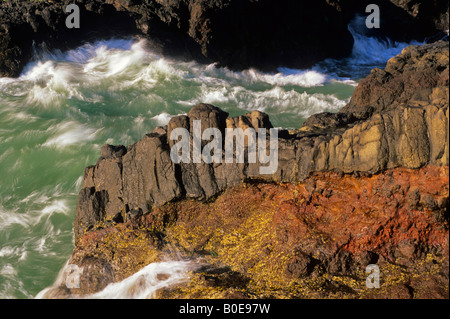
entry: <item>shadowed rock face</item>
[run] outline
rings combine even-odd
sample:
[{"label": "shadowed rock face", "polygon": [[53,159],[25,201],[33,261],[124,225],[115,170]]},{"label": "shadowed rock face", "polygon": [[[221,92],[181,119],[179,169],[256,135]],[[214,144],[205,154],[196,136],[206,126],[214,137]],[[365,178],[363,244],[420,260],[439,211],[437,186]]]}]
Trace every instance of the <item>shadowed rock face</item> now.
[{"label": "shadowed rock face", "polygon": [[80,194],[74,227],[76,239],[100,222],[109,221],[120,216],[124,221],[130,209],[141,210],[144,214],[168,202],[186,198],[204,200],[212,198],[227,188],[239,185],[242,181],[259,180],[274,182],[302,182],[314,171],[340,171],[344,173],[374,174],[390,168],[402,167],[415,169],[427,165],[448,166],[448,66],[449,52],[446,42],[438,42],[434,44],[406,48],[401,55],[390,60],[385,70],[374,70],[356,89],[349,104],[336,114],[324,113],[313,116],[298,130],[289,132],[280,131],[278,141],[278,168],[274,175],[262,175],[259,171],[260,163],[204,163],[185,163],[175,164],[170,157],[170,149],[174,142],[167,139],[173,129],[180,127],[192,131],[193,120],[201,120],[202,130],[213,127],[222,131],[226,128],[272,128],[271,122],[266,114],[256,111],[230,119],[227,113],[211,105],[198,103],[187,115],[172,118],[167,127],[158,128],[136,143],[127,147],[104,145],[96,165],[85,168],[82,190]]},{"label": "shadowed rock face", "polygon": [[[84,42],[115,36],[139,35],[147,38],[152,49],[162,54],[208,62],[215,62],[235,69],[256,68],[272,71],[281,66],[300,68],[308,67],[326,58],[340,58],[350,54],[354,42],[346,26],[356,14],[366,15],[365,8],[370,0],[361,1],[349,0],[344,1],[326,0],[309,1],[269,0],[260,1],[248,0],[148,0],[141,1],[127,0],[77,0],[49,1],[7,0],[0,2],[0,76],[18,76],[26,63],[34,56],[33,47],[38,48],[44,43],[47,49],[67,49],[75,47]],[[372,35],[389,38],[399,41],[420,40],[433,35],[439,30],[448,30],[448,4],[447,0],[427,1],[411,1],[385,0],[376,2],[380,5],[382,29],[367,31]],[[69,3],[75,3],[80,7],[81,29],[68,29],[65,25],[66,14],[65,9]]]}]

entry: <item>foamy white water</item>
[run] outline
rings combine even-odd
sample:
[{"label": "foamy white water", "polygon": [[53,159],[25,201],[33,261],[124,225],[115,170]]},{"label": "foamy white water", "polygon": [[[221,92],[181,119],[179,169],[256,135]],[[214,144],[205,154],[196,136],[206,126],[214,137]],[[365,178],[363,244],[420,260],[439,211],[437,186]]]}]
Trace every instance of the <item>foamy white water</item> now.
[{"label": "foamy white water", "polygon": [[145,299],[154,297],[155,292],[162,288],[168,287],[182,282],[188,279],[187,274],[191,270],[195,269],[195,265],[191,262],[187,261],[168,261],[153,263],[148,265],[136,273],[120,282],[110,284],[101,291],[92,295],[86,297],[89,298],[119,299]]},{"label": "foamy white water", "polygon": [[354,43],[351,55],[347,58],[339,60],[333,59],[327,59],[312,68],[319,72],[325,72],[332,77],[339,75],[339,79],[335,80],[349,84],[355,79],[360,79],[366,76],[375,67],[384,68],[385,64],[390,58],[399,54],[406,46],[424,44],[423,42],[413,41],[408,43],[393,41],[387,38],[383,40],[365,35],[366,30],[365,23],[366,16],[356,16],[349,25],[348,28],[354,39]]},{"label": "foamy white water", "polygon": [[[70,295],[60,295],[58,288],[66,284],[66,277],[69,272],[68,270],[70,265],[66,263],[59,273],[55,283],[50,287],[44,289],[35,296],[35,299],[52,298],[114,299],[146,299],[153,298],[158,290],[184,282],[189,278],[188,273],[198,268],[198,264],[192,261],[180,260],[168,261],[151,263],[132,275],[119,282],[111,283],[102,290],[96,293],[88,295],[80,295],[76,294]],[[8,265],[3,272],[7,274],[15,272],[13,268]]]}]

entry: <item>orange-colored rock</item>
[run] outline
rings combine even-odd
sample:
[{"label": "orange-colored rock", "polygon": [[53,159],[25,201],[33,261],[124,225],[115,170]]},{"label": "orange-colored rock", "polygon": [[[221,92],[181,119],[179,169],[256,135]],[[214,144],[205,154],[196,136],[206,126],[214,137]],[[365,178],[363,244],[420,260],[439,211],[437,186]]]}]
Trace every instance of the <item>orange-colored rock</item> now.
[{"label": "orange-colored rock", "polygon": [[[397,254],[410,258],[418,254],[420,250],[420,245],[440,247],[448,247],[448,229],[445,215],[448,198],[448,167],[433,167],[429,166],[418,170],[397,169],[369,177],[340,176],[336,173],[317,173],[312,175],[306,184],[294,185],[285,185],[286,189],[274,197],[280,207],[274,217],[273,227],[289,226],[289,233],[286,242],[302,242],[310,231],[323,234],[327,239],[326,247],[332,250],[341,249],[357,254],[367,250],[375,251],[395,261]],[[312,188],[307,189],[311,181],[316,185]],[[411,194],[418,194],[416,199],[411,199]]]}]

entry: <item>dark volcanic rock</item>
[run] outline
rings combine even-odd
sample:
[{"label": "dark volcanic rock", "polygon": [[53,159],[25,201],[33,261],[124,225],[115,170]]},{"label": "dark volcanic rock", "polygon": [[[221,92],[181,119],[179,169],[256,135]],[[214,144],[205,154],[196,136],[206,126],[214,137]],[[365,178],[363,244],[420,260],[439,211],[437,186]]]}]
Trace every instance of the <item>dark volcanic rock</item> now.
[{"label": "dark volcanic rock", "polygon": [[[36,55],[35,49],[44,45],[46,49],[66,49],[75,47],[86,41],[115,36],[139,35],[147,38],[152,49],[164,55],[169,55],[206,62],[218,62],[222,65],[240,69],[253,67],[265,70],[274,70],[281,66],[301,68],[308,67],[326,58],[337,58],[347,56],[351,52],[353,39],[346,27],[356,14],[365,15],[365,7],[371,0],[360,1],[348,0],[344,1],[328,0],[309,1],[271,0],[258,1],[250,0],[146,0],[142,1],[120,0],[77,0],[49,1],[8,0],[0,2],[0,76],[18,76],[26,63]],[[380,5],[382,25],[381,29],[366,31],[371,35],[405,41],[415,38],[421,40],[428,36],[432,36],[439,30],[448,30],[448,2],[444,0],[428,1],[416,1],[385,0],[376,2]],[[81,25],[80,29],[68,29],[65,25],[66,14],[65,9],[69,3],[75,3],[80,7]]]},{"label": "dark volcanic rock", "polygon": [[281,65],[304,67],[315,63],[328,56],[341,57],[349,54],[353,43],[351,36],[346,28],[347,22],[343,15],[325,1],[291,1],[287,0],[277,1],[221,1],[198,0],[190,2],[189,6],[191,15],[189,23],[189,35],[199,43],[205,56],[224,65],[240,68],[256,67],[263,69],[273,69]]},{"label": "dark volcanic rock", "polygon": [[399,55],[390,59],[387,63],[385,70],[377,69],[372,70],[371,74],[361,81],[352,96],[350,103],[340,110],[339,114],[350,115],[359,120],[365,120],[373,114],[395,109],[400,105],[422,106],[431,103],[435,104],[445,100],[448,85],[449,59],[448,42],[440,41],[435,43],[421,46],[409,46]]},{"label": "dark volcanic rock", "polygon": [[229,114],[212,105],[208,104],[200,103],[195,106],[188,112],[187,116],[189,119],[190,128],[193,128],[193,121],[200,121],[201,127],[201,133],[203,136],[203,131],[207,128],[216,128],[220,130],[223,135],[225,130],[226,124],[226,120]]},{"label": "dark volcanic rock", "polygon": [[[132,35],[138,32],[133,18],[129,13],[117,11],[113,5],[100,1],[72,1],[68,0],[60,1],[44,1],[10,0],[0,2],[0,76],[9,76],[14,77],[19,75],[25,65],[33,58],[39,58],[39,53],[41,49],[47,50],[58,49],[64,50],[76,47],[87,41],[92,41],[106,37]],[[80,18],[82,25],[80,29],[74,28],[70,29],[66,27],[65,22],[67,15],[64,8],[71,3],[76,3],[80,9]]]},{"label": "dark volcanic rock", "polygon": [[164,139],[153,134],[149,134],[130,148],[127,153],[122,159],[123,163],[122,178],[123,202],[133,209],[141,208],[146,212],[150,210],[153,206],[157,206],[176,198],[181,195],[181,188],[176,176],[175,166],[170,157],[169,148]]},{"label": "dark volcanic rock", "polygon": [[125,147],[122,145],[115,146],[106,144],[101,149],[101,155],[99,155],[103,158],[118,157],[122,157],[127,151],[126,147]]},{"label": "dark volcanic rock", "polygon": [[95,187],[84,187],[80,192],[78,198],[77,213],[74,222],[74,231],[78,236],[82,234],[104,220],[106,214],[105,207],[108,201],[108,193],[105,191],[95,191]]},{"label": "dark volcanic rock", "polygon": [[312,271],[315,263],[313,259],[305,253],[299,251],[295,253],[295,254],[289,262],[287,266],[286,271],[287,276],[293,277],[296,278],[309,276]]}]

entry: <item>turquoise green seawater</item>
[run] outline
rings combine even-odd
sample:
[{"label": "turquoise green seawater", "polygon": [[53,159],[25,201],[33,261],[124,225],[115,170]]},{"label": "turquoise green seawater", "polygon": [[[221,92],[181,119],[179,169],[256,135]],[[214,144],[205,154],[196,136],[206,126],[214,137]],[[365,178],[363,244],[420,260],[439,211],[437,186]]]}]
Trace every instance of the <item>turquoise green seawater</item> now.
[{"label": "turquoise green seawater", "polygon": [[[171,116],[187,113],[192,106],[199,102],[211,103],[227,111],[232,116],[256,109],[269,113],[273,126],[297,129],[310,114],[326,111],[336,112],[347,103],[357,83],[373,66],[383,66],[388,58],[400,52],[403,44],[380,43],[372,39],[360,39],[356,41],[353,56],[342,61],[328,60],[309,70],[280,69],[278,73],[269,74],[251,70],[236,72],[210,65],[177,61],[155,55],[143,40],[119,40],[98,41],[68,52],[40,52],[39,59],[29,64],[19,78],[0,78],[0,298],[33,298],[38,292],[52,284],[74,248],[72,226],[84,168],[96,162],[102,145],[106,143],[128,145],[134,143],[157,126],[167,124]],[[374,56],[370,51],[376,50],[381,54]]]}]

